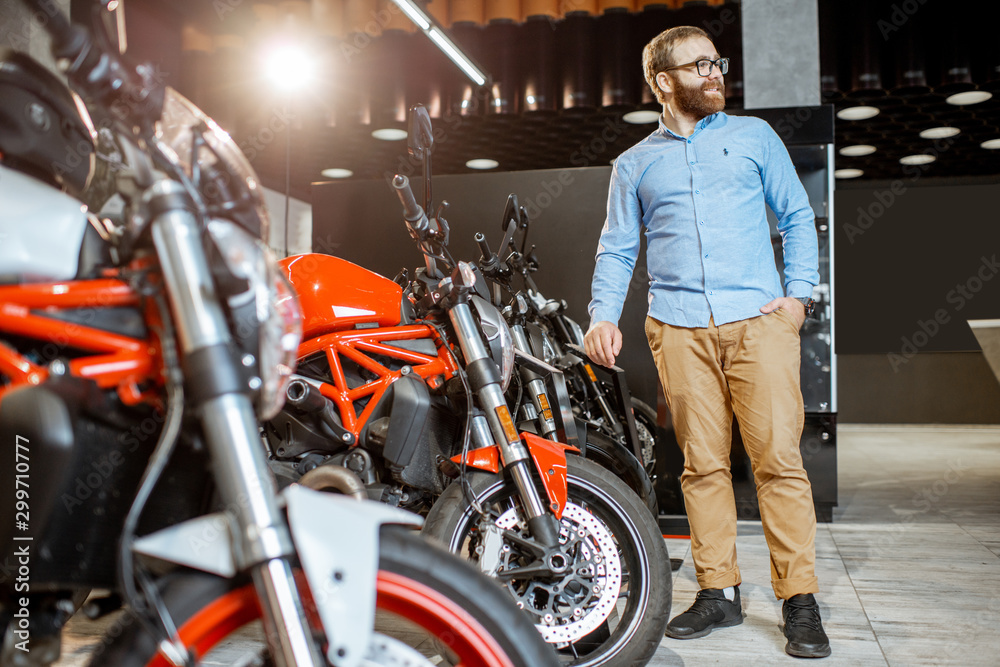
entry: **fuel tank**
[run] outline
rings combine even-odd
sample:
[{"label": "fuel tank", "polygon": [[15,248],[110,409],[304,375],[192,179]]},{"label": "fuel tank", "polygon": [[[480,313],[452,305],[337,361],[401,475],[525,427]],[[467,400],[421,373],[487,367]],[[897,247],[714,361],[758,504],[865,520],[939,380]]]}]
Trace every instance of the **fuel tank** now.
[{"label": "fuel tank", "polygon": [[287,277],[298,295],[303,314],[303,338],[307,339],[333,332],[352,328],[358,324],[374,324],[385,327],[398,325],[401,320],[402,288],[393,281],[348,261],[332,256],[312,253],[287,257],[280,262]]},{"label": "fuel tank", "polygon": [[0,284],[14,282],[46,282],[72,279],[78,273],[82,243],[88,224],[87,208],[76,199],[39,180],[0,164]]}]

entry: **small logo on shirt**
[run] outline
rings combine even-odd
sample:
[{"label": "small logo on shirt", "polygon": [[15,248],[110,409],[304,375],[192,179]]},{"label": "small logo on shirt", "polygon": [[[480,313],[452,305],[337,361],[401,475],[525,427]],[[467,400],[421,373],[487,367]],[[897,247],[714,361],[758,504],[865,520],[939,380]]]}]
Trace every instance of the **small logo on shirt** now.
[{"label": "small logo on shirt", "polygon": [[728,156],[728,149],[724,148],[723,150],[724,156]]}]

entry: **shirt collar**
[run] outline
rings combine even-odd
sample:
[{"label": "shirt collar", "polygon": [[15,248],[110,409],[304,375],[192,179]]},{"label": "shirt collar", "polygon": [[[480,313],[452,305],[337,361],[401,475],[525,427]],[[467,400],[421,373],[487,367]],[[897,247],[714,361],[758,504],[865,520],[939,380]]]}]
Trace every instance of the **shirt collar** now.
[{"label": "shirt collar", "polygon": [[703,129],[718,119],[726,115],[721,111],[705,117],[696,123],[695,128],[690,137],[683,137],[670,130],[665,124],[662,114],[658,117],[659,130],[664,136],[681,140],[691,139]]}]

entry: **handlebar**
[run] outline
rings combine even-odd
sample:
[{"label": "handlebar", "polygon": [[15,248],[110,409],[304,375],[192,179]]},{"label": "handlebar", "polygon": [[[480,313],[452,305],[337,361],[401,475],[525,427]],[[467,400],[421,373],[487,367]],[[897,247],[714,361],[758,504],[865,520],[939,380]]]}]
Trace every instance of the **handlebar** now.
[{"label": "handlebar", "polygon": [[393,179],[391,184],[397,195],[404,209],[404,219],[412,230],[419,235],[423,235],[429,229],[429,221],[423,209],[417,204],[408,180],[406,176],[397,174]]},{"label": "handlebar", "polygon": [[152,124],[161,116],[164,91],[162,86],[153,81],[151,68],[144,66],[131,70],[121,62],[117,53],[105,53],[84,27],[72,24],[53,0],[22,0],[30,10],[42,13],[47,19],[44,23],[45,28],[52,38],[51,49],[56,59],[70,62],[66,72],[68,78],[79,91],[109,108],[117,100],[128,100],[129,123],[151,132]]},{"label": "handlebar", "polygon": [[479,245],[482,257],[488,261],[495,258],[495,256],[491,250],[485,236],[481,232],[477,232],[474,237],[475,242]]},{"label": "handlebar", "polygon": [[480,263],[480,269],[484,276],[496,278],[498,275],[499,263],[497,255],[491,250],[485,236],[481,232],[477,232],[474,237],[481,250],[482,256]]}]

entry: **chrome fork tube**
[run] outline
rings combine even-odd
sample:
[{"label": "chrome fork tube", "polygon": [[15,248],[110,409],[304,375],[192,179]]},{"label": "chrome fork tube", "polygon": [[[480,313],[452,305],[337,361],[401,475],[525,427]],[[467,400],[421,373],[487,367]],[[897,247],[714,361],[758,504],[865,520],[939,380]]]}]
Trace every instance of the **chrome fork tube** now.
[{"label": "chrome fork tube", "polygon": [[[539,435],[553,440],[557,440],[556,433],[557,429],[552,412],[552,408],[545,389],[545,382],[533,372],[521,365],[519,372],[527,387],[538,416],[537,421],[539,429]],[[522,325],[511,326],[515,347],[525,354],[531,355],[532,351]]]},{"label": "chrome fork tube", "polygon": [[[532,464],[529,452],[519,439],[499,382],[494,381],[477,388],[477,394],[495,440],[499,446],[501,460],[505,468],[509,470],[526,510],[529,520],[549,514],[546,504],[541,499],[531,478],[528,466]],[[467,367],[483,359],[492,362],[478,332],[478,328],[467,303],[460,303],[449,309],[449,316],[454,327]]]},{"label": "chrome fork tube", "polygon": [[[326,664],[313,640],[288,560],[295,553],[288,528],[277,502],[276,490],[260,442],[256,417],[250,398],[235,387],[228,391],[216,391],[195,399],[221,497],[233,522],[233,550],[238,569],[251,572],[261,602],[268,643],[278,667],[318,667]],[[219,352],[228,349],[231,339],[204,251],[200,227],[194,215],[185,206],[186,195],[180,185],[171,181],[160,181],[147,192],[147,201],[155,216],[151,231],[167,289],[183,359],[223,359],[212,375],[238,377],[232,355]],[[199,387],[187,393],[197,396]],[[225,369],[227,360],[233,367]]]}]

